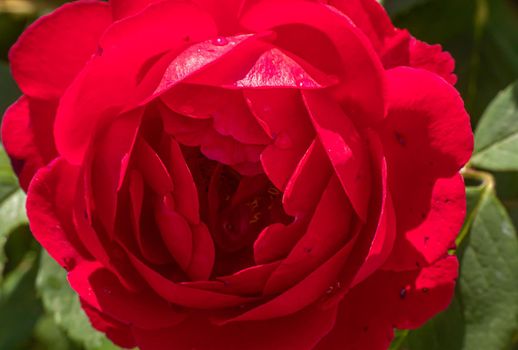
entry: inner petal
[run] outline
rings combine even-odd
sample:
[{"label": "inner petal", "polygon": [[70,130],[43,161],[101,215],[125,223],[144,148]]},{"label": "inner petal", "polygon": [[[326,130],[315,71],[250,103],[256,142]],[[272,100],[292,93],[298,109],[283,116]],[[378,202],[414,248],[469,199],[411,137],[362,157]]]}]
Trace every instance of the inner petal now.
[{"label": "inner petal", "polygon": [[200,205],[200,213],[202,221],[206,223],[216,246],[216,258],[215,275],[228,274],[256,264],[253,257],[253,244],[262,230],[269,225],[276,223],[288,224],[292,222],[292,217],[286,214],[282,205],[282,194],[268,179],[264,174],[249,176],[242,175],[230,167],[208,159],[195,149],[183,147],[184,154],[198,189]]}]

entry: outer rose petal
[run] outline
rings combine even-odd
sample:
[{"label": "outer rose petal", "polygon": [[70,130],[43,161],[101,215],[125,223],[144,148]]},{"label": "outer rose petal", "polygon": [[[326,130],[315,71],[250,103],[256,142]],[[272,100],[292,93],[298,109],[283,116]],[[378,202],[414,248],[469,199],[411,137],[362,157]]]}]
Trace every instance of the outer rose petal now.
[{"label": "outer rose petal", "polygon": [[388,85],[388,102],[389,106],[388,115],[384,123],[382,139],[388,157],[391,162],[398,160],[397,164],[392,165],[393,169],[399,173],[416,172],[430,173],[436,176],[450,176],[457,172],[470,158],[473,148],[473,135],[471,130],[469,117],[464,107],[462,99],[457,90],[435,75],[424,70],[401,67],[387,71]]},{"label": "outer rose petal", "polygon": [[412,197],[395,195],[400,200],[407,200],[407,203],[398,205],[396,214],[398,218],[398,233],[393,251],[389,260],[384,268],[389,269],[411,269],[418,265],[427,265],[432,263],[443,256],[446,251],[455,243],[455,239],[462,227],[466,211],[465,188],[462,176],[459,173],[450,178],[437,180],[431,189],[427,183],[415,184],[416,188],[412,192]]},{"label": "outer rose petal", "polygon": [[388,348],[393,336],[393,328],[417,328],[434,315],[447,307],[453,295],[458,266],[456,257],[449,256],[439,261],[434,265],[424,269],[405,272],[389,272],[379,271],[349,292],[341,302],[337,323],[334,329],[319,345],[315,350],[384,350]]},{"label": "outer rose petal", "polygon": [[100,36],[112,22],[110,8],[105,2],[88,0],[65,4],[52,13],[39,19],[25,31],[11,50],[9,55],[13,76],[24,93],[32,97],[44,98],[59,97],[96,50]]},{"label": "outer rose petal", "polygon": [[6,111],[2,125],[2,140],[8,155],[10,156],[12,165],[19,179],[21,187],[26,191],[34,174],[45,164],[42,154],[36,146],[35,136],[31,127],[29,104],[27,97],[22,97],[17,101]]},{"label": "outer rose petal", "polygon": [[71,219],[71,212],[77,183],[78,169],[68,164],[62,159],[58,159],[46,167],[39,170],[32,181],[28,193],[26,206],[32,233],[40,243],[59,264],[68,270],[72,269],[76,264],[89,257],[80,243],[74,235]]},{"label": "outer rose petal", "polygon": [[239,31],[239,26],[238,19],[243,7],[247,0],[189,0],[192,2],[206,10],[212,15],[218,25],[219,33],[223,35],[233,34]]},{"label": "outer rose petal", "polygon": [[84,311],[88,316],[93,327],[99,331],[104,332],[111,341],[119,346],[126,348],[132,348],[137,345],[131,333],[131,329],[117,321],[110,318],[89,305],[88,303],[81,299],[81,305]]},{"label": "outer rose petal", "polygon": [[71,286],[88,305],[109,318],[128,326],[132,325],[145,329],[157,329],[176,326],[185,319],[185,314],[181,313],[178,309],[159,298],[151,291],[147,289],[140,292],[130,292],[122,286],[115,276],[103,267],[100,263],[87,261],[79,264],[69,272],[68,277]]},{"label": "outer rose petal", "polygon": [[196,42],[216,36],[216,27],[208,15],[190,4],[166,1],[149,6],[138,15],[117,22],[108,30],[100,41],[101,50],[88,64],[78,76],[62,98],[56,118],[55,131],[56,144],[60,153],[73,163],[81,163],[93,135],[100,122],[125,110],[129,110],[151,94],[159,81],[160,77],[149,77],[150,81],[140,81],[139,77],[149,61],[164,53],[177,54],[189,44],[185,40]]},{"label": "outer rose petal", "polygon": [[374,48],[379,52],[383,51],[386,38],[394,35],[396,31],[383,7],[376,0],[329,0],[328,3],[346,14],[354,23],[358,27],[359,27],[370,40]]},{"label": "outer rose petal", "polygon": [[442,51],[441,45],[429,45],[412,37],[406,30],[400,30],[394,27],[389,17],[383,7],[376,0],[330,0],[329,4],[337,8],[351,18],[354,23],[368,36],[372,44],[382,59],[385,68],[393,68],[399,66],[406,66],[425,69],[438,74],[451,84],[455,83],[457,79],[453,71],[455,67],[454,61],[450,54]]},{"label": "outer rose petal", "polygon": [[[389,112],[381,132],[381,136],[388,162],[389,184],[394,201],[398,231],[396,251],[404,255],[393,254],[391,268],[412,269],[418,264],[428,264],[442,256],[457,234],[463,221],[465,206],[463,184],[457,173],[470,157],[473,145],[473,138],[468,117],[458,92],[450,85],[435,75],[426,71],[401,67],[388,71],[389,101]],[[410,249],[405,241],[411,236],[413,237],[411,245],[415,249]],[[446,178],[436,182],[438,178]]]},{"label": "outer rose petal", "polygon": [[447,81],[451,84],[455,84],[457,80],[457,76],[453,73],[455,66],[455,62],[451,55],[447,52],[442,51],[441,45],[430,45],[424,42],[420,41],[413,37],[405,30],[398,30],[396,34],[387,39],[385,45],[382,55],[383,64],[387,69],[399,66],[406,66],[424,69],[437,74]]},{"label": "outer rose petal", "polygon": [[158,2],[163,0],[110,0],[109,2],[111,6],[113,16],[116,20],[131,16],[136,14],[140,12],[144,9],[151,4]]},{"label": "outer rose petal", "polygon": [[[378,209],[376,204],[370,207],[369,220],[362,233],[363,243],[363,247],[367,251],[361,260],[361,266],[354,277],[352,284],[353,286],[361,282],[381,267],[389,257],[392,251],[396,237],[396,222],[392,199],[388,186],[387,162],[379,139],[373,132],[369,132],[368,134],[371,145],[371,152],[373,156],[373,169],[379,178],[374,177],[378,185],[373,187],[373,193],[371,200],[380,205]],[[362,255],[362,244],[358,243],[355,248],[357,254]],[[372,231],[372,235],[368,234]]]},{"label": "outer rose petal", "polygon": [[141,350],[189,350],[193,349],[202,350],[221,350],[236,349],[259,350],[311,350],[333,327],[336,315],[336,307],[324,310],[317,304],[289,317],[279,318],[263,321],[252,321],[232,324],[224,326],[214,326],[203,320],[193,318],[173,329],[164,329],[152,331],[146,331],[135,328],[134,333],[135,338]]},{"label": "outer rose petal", "polygon": [[[334,89],[334,93],[338,100],[348,108],[355,111],[359,115],[358,122],[365,124],[377,123],[382,120],[385,114],[384,95],[384,83],[383,68],[367,38],[351,22],[344,14],[331,7],[324,4],[307,1],[284,0],[265,1],[251,7],[243,16],[241,23],[245,28],[256,31],[273,30],[279,32],[281,27],[305,26],[325,34],[326,38],[332,42],[338,54],[339,72],[341,83]],[[290,40],[285,40],[279,45],[311,63],[307,55],[311,45],[304,43],[297,45],[290,45]],[[293,37],[290,33],[281,31],[279,35],[281,39],[286,35]],[[320,69],[328,69],[328,67],[316,67]],[[310,57],[316,57],[313,52]],[[347,67],[354,67],[354,69],[347,69]]]}]

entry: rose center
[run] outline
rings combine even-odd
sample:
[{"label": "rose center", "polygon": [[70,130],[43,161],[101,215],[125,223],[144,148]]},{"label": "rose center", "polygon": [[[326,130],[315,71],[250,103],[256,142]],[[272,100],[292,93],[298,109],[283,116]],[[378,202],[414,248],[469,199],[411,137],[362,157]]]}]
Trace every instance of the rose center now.
[{"label": "rose center", "polygon": [[262,230],[269,225],[276,223],[289,224],[293,219],[285,213],[282,204],[282,194],[268,179],[264,174],[249,176],[241,175],[230,167],[208,159],[195,150],[184,148],[184,154],[192,173],[198,189],[201,215],[203,220],[208,226],[216,246],[218,259],[231,258],[235,259],[237,254],[245,260],[253,259],[253,244]]}]

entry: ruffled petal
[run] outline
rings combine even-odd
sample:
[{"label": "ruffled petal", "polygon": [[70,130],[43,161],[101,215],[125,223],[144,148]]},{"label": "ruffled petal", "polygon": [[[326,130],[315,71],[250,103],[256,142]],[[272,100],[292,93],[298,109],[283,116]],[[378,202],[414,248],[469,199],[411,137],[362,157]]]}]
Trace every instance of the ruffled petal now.
[{"label": "ruffled petal", "polygon": [[132,348],[136,346],[136,343],[129,327],[113,319],[92,307],[85,301],[81,299],[81,306],[83,310],[88,317],[93,327],[101,332],[105,333],[108,338],[115,344],[124,348]]},{"label": "ruffled petal", "polygon": [[[388,72],[390,104],[388,116],[380,133],[388,163],[389,185],[395,207],[398,232],[396,251],[404,254],[398,257],[394,253],[391,268],[413,269],[418,264],[429,264],[446,252],[461,227],[465,211],[463,184],[457,173],[470,157],[473,146],[473,137],[468,116],[458,93],[451,85],[435,75],[426,71],[407,68],[397,68]],[[409,237],[413,237],[412,243],[408,242]]]},{"label": "ruffled petal", "polygon": [[62,159],[58,159],[45,167],[41,168],[35,176],[30,185],[27,198],[27,214],[29,219],[31,231],[38,241],[61,266],[68,270],[72,269],[80,262],[90,257],[76,236],[71,217],[79,171],[77,167],[72,166]]},{"label": "ruffled petal", "polygon": [[78,1],[64,5],[50,14],[39,19],[25,31],[11,50],[9,56],[13,76],[23,92],[31,97],[44,98],[60,97],[97,49],[99,39],[108,26],[112,23],[111,11],[107,3],[100,1]]},{"label": "ruffled petal", "polygon": [[336,309],[328,309],[324,310],[316,305],[308,308],[291,316],[264,321],[241,322],[222,326],[215,326],[201,319],[192,318],[174,329],[165,329],[150,331],[135,329],[133,333],[141,350],[168,350],[172,349],[183,350],[197,349],[202,350],[219,350],[236,349],[259,350],[311,350],[333,327],[336,313]]},{"label": "ruffled petal", "polygon": [[14,170],[18,177],[20,185],[27,192],[31,180],[36,172],[45,165],[45,160],[36,144],[34,132],[31,126],[29,100],[24,95],[10,107],[5,113],[2,124],[2,141],[6,151],[10,158]]},{"label": "ruffled petal", "polygon": [[357,214],[362,220],[366,222],[371,190],[371,169],[366,145],[352,122],[336,102],[324,93],[315,91],[303,91],[303,98],[316,131],[318,138],[324,149],[344,190]]},{"label": "ruffled petal", "polygon": [[393,337],[393,331],[394,327],[403,329],[420,327],[431,317],[446,308],[449,304],[453,295],[457,275],[458,263],[455,257],[450,256],[440,260],[430,267],[419,270],[404,272],[392,272],[378,271],[364,282],[351,290],[341,302],[336,325],[332,332],[315,348],[319,350],[338,350],[346,348],[352,350],[384,350],[388,348]]},{"label": "ruffled petal", "polygon": [[[379,122],[383,119],[385,112],[383,67],[366,36],[352,24],[349,18],[339,11],[332,7],[321,3],[307,1],[284,0],[280,1],[264,1],[253,6],[243,15],[242,24],[245,28],[255,31],[275,30],[278,37],[274,43],[280,47],[292,52],[324,72],[329,71],[330,67],[336,68],[334,73],[340,81],[339,85],[333,90],[333,94],[344,106],[345,110],[354,111],[353,115],[361,124],[370,124]],[[306,37],[307,28],[311,31],[325,34],[324,39],[331,42],[332,48],[326,52],[316,52],[312,49],[313,45],[320,45],[321,38],[317,39],[314,35]],[[324,66],[318,60],[322,56],[333,59],[335,63]],[[303,35],[302,28],[306,28]]]},{"label": "ruffled petal", "polygon": [[343,246],[347,241],[352,239],[352,225],[354,218],[352,208],[343,191],[336,176],[331,177],[322,195],[309,224],[307,230],[278,268],[272,275],[265,287],[265,293],[279,292],[294,284],[325,261],[330,256],[336,252],[338,248]]},{"label": "ruffled petal", "polygon": [[[138,15],[117,22],[106,31],[99,43],[101,49],[81,72],[62,98],[56,119],[55,130],[56,144],[60,153],[73,163],[80,163],[100,122],[120,113],[124,110],[129,110],[151,94],[162,76],[158,72],[152,77],[143,72],[155,56],[167,53],[176,55],[191,43],[201,41],[216,35],[216,29],[213,22],[209,16],[192,5],[183,2],[165,1],[148,7]],[[149,79],[142,81],[138,77],[143,74]]]},{"label": "ruffled petal", "polygon": [[137,14],[143,10],[148,6],[154,3],[161,1],[162,0],[109,0],[110,5],[114,19],[118,20],[127,17]]},{"label": "ruffled petal", "polygon": [[386,69],[394,68],[400,66],[405,66],[424,69],[437,74],[443,78],[451,84],[455,84],[457,77],[453,73],[455,66],[454,58],[447,52],[443,51],[441,45],[430,45],[415,38],[407,31],[398,29],[394,27],[388,15],[382,6],[376,0],[330,0],[329,4],[335,7],[346,14],[354,23],[369,39],[371,43],[379,55]]},{"label": "ruffled petal", "polygon": [[127,326],[133,325],[145,329],[151,329],[176,326],[185,319],[185,315],[176,308],[160,298],[147,289],[137,293],[128,291],[118,281],[116,277],[97,262],[84,262],[80,264],[68,274],[68,279],[72,287],[89,306]]}]

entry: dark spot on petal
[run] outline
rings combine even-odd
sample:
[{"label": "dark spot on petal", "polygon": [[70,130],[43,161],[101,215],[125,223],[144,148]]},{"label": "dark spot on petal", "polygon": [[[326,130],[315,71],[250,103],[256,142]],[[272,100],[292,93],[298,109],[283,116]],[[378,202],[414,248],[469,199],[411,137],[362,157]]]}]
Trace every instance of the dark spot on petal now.
[{"label": "dark spot on petal", "polygon": [[97,50],[96,52],[97,56],[102,56],[104,52],[104,49],[100,46],[99,47],[98,45]]},{"label": "dark spot on petal", "polygon": [[400,133],[396,131],[395,130],[394,135],[396,140],[401,146],[405,147],[407,143],[406,138]]},{"label": "dark spot on petal", "polygon": [[427,288],[423,288],[422,291],[424,293],[428,293],[429,291],[429,289]]},{"label": "dark spot on petal", "polygon": [[75,267],[76,263],[75,259],[70,257],[65,257],[63,260],[63,268],[64,266],[65,270],[70,271]]},{"label": "dark spot on petal", "polygon": [[429,236],[425,236],[424,239],[424,244],[426,245],[428,242],[430,238]]},{"label": "dark spot on petal", "polygon": [[313,248],[312,248],[306,247],[308,248],[304,248],[304,252],[308,254],[310,254],[312,252]]},{"label": "dark spot on petal", "polygon": [[184,42],[190,42],[191,41],[191,37],[189,36],[185,36],[183,39]]},{"label": "dark spot on petal", "polygon": [[405,299],[407,295],[407,290],[406,288],[402,288],[400,291],[400,297],[401,299]]},{"label": "dark spot on petal", "polygon": [[365,326],[362,328],[364,332],[367,332],[369,329],[369,327],[367,326]]}]

